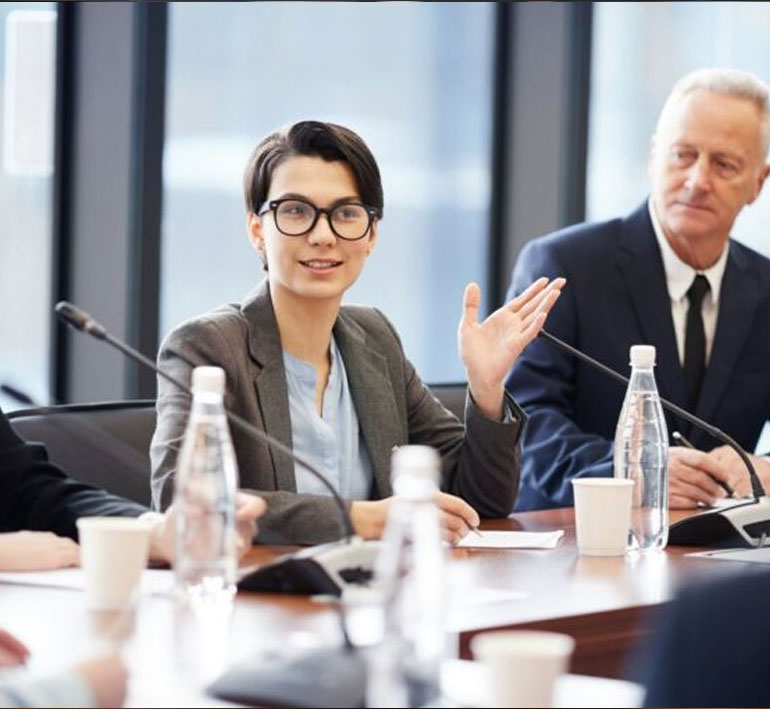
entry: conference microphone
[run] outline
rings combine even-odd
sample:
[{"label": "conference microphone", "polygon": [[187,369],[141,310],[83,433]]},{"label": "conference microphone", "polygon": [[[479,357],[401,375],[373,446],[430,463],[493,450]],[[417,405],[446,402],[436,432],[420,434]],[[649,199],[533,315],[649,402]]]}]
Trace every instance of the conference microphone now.
[{"label": "conference microphone", "polygon": [[[734,439],[721,430],[660,396],[662,406],[677,416],[694,425],[735,450],[748,470],[754,499],[722,509],[709,510],[672,524],[669,529],[669,543],[675,545],[686,545],[716,547],[733,547],[737,545],[752,547],[764,546],[766,538],[770,537],[770,501],[749,457]],[[542,329],[538,335],[558,348],[626,386],[630,383],[628,378]]]},{"label": "conference microphone", "polygon": [[[291,458],[320,481],[329,491],[337,505],[344,530],[344,537],[339,541],[314,546],[286,555],[243,576],[238,583],[239,590],[312,594],[340,595],[347,584],[364,584],[372,578],[374,562],[379,546],[377,541],[365,541],[356,535],[345,503],[328,479],[310,463],[294,453],[292,449],[225,407],[226,417],[250,437]],[[71,326],[109,344],[134,361],[150,369],[192,397],[192,391],[188,385],[159,368],[153,361],[110,333],[91,316],[67,301],[59,301],[54,309],[58,317]],[[196,366],[178,352],[173,352],[191,367]]]}]

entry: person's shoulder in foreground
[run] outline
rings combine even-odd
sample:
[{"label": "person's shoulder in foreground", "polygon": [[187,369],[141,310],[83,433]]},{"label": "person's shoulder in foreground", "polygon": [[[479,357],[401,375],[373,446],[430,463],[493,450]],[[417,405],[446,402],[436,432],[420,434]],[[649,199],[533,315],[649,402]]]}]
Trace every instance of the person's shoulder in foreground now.
[{"label": "person's shoulder in foreground", "polygon": [[659,633],[654,633],[637,660],[637,677],[646,687],[645,707],[770,707],[770,686],[766,680],[766,653],[767,639],[770,635],[770,616],[761,609],[770,588],[770,570],[762,570],[694,584],[680,592],[658,622]]}]

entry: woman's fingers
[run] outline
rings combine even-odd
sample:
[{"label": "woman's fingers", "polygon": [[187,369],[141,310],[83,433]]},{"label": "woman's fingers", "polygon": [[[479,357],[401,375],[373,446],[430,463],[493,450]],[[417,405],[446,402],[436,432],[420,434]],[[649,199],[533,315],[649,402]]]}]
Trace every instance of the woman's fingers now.
[{"label": "woman's fingers", "polygon": [[561,290],[566,283],[566,279],[562,277],[558,277],[550,280],[546,277],[541,277],[531,284],[527,289],[508,304],[509,309],[523,317],[525,317],[533,312],[547,295],[551,290]]}]

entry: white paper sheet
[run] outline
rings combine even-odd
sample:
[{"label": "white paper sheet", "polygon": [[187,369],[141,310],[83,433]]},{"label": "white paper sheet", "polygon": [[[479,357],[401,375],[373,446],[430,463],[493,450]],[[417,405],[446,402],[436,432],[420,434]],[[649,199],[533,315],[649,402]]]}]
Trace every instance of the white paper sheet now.
[{"label": "white paper sheet", "polygon": [[[0,572],[0,583],[9,583],[25,585],[44,586],[82,590],[86,587],[82,568],[67,568],[48,571],[22,572]],[[142,574],[141,581],[141,589],[144,594],[166,594],[171,592],[173,584],[173,578],[172,571],[163,569],[145,569]]]},{"label": "white paper sheet", "polygon": [[555,548],[563,535],[565,530],[555,530],[547,532],[497,531],[481,531],[477,533],[471,530],[456,546],[461,548],[493,548],[497,549],[510,548],[545,549]]}]

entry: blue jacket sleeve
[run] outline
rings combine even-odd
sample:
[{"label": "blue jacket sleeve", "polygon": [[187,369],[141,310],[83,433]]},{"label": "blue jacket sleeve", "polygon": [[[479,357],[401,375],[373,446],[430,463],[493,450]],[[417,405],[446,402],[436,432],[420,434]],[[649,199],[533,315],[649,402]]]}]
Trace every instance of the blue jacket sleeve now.
[{"label": "blue jacket sleeve", "polygon": [[[539,337],[528,346],[518,359],[507,381],[507,387],[529,417],[522,438],[522,461],[521,486],[516,510],[569,506],[573,504],[571,479],[584,476],[606,476],[612,474],[612,442],[600,436],[583,431],[575,421],[576,360]],[[519,256],[508,295],[508,299],[516,296],[540,276],[566,276],[567,282],[562,295],[549,316],[546,327],[549,332],[579,348],[579,329],[578,306],[575,293],[570,291],[570,274],[551,239],[540,239],[527,245]]]}]

